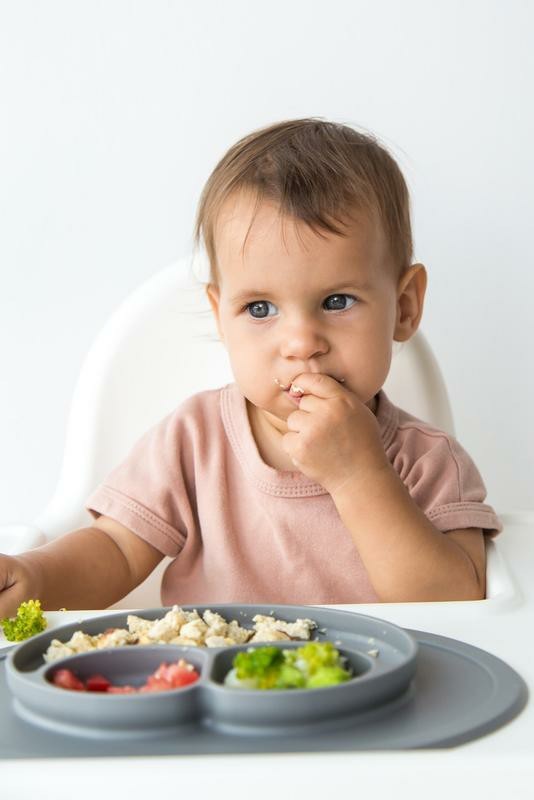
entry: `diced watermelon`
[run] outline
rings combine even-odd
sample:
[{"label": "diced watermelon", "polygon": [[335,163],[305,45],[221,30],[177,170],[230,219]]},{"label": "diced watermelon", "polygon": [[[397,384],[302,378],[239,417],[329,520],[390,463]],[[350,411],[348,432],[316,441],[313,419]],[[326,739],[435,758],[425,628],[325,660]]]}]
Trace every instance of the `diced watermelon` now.
[{"label": "diced watermelon", "polygon": [[163,678],[158,678],[154,675],[148,677],[145,685],[139,690],[143,692],[152,691],[168,691],[173,688],[172,684]]},{"label": "diced watermelon", "polygon": [[193,683],[199,678],[199,674],[189,665],[182,659],[179,662],[168,664],[162,663],[156,671],[153,677],[157,679],[162,679],[166,681],[170,684],[170,688],[178,688]]},{"label": "diced watermelon", "polygon": [[111,684],[106,693],[113,694],[122,694],[137,693],[138,689],[130,685],[118,686],[113,686]]},{"label": "diced watermelon", "polygon": [[64,689],[79,691],[85,691],[85,686],[81,680],[77,678],[75,674],[70,669],[58,669],[54,674],[52,681],[55,685]]},{"label": "diced watermelon", "polygon": [[100,674],[96,674],[91,676],[86,680],[85,684],[88,691],[99,692],[107,692],[111,686],[111,682],[106,678]]},{"label": "diced watermelon", "polygon": [[194,670],[190,670],[178,664],[170,664],[167,673],[169,680],[174,688],[179,688],[195,682],[199,678],[199,674]]},{"label": "diced watermelon", "polygon": [[178,662],[169,664],[163,662],[154,673],[148,677],[146,682],[141,688],[128,685],[122,686],[115,686],[104,676],[100,674],[95,674],[89,677],[84,683],[70,669],[60,669],[55,672],[52,679],[53,684],[61,688],[79,691],[106,692],[113,694],[128,694],[138,692],[144,692],[167,691],[189,685],[199,679],[199,674],[193,667],[181,658]]}]

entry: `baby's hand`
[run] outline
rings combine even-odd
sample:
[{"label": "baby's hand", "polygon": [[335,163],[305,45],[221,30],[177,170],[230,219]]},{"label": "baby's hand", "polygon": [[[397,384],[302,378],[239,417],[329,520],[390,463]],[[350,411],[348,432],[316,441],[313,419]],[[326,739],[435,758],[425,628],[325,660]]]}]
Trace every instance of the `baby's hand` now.
[{"label": "baby's hand", "polygon": [[371,410],[361,402],[357,396],[327,374],[302,373],[293,381],[293,389],[302,389],[303,395],[298,408],[287,417],[288,432],[282,438],[282,447],[299,469],[310,478],[321,484],[332,495],[348,482],[375,470],[382,470],[389,465],[383,446],[377,421]]},{"label": "baby's hand", "polygon": [[19,604],[33,596],[39,596],[36,592],[34,575],[22,559],[12,556],[0,554],[0,618],[15,616]]}]

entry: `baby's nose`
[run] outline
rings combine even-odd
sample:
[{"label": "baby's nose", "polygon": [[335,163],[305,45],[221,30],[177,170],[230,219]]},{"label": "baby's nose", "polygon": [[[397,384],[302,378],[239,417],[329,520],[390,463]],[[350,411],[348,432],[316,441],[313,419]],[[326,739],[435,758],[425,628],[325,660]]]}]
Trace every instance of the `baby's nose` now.
[{"label": "baby's nose", "polygon": [[312,363],[314,359],[318,360],[328,352],[329,348],[328,342],[321,332],[317,325],[302,321],[286,327],[280,347],[280,354],[283,359],[292,360],[296,363]]}]

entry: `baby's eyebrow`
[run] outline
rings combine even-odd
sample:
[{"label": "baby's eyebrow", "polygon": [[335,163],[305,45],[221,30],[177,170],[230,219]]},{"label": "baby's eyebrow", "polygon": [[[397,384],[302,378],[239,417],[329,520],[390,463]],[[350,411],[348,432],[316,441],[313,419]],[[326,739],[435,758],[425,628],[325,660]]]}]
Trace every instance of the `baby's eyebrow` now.
[{"label": "baby's eyebrow", "polygon": [[[318,290],[318,294],[326,296],[330,294],[347,292],[352,291],[363,293],[369,290],[371,286],[369,282],[362,282],[358,283],[350,282],[344,284],[340,282],[332,286]],[[258,298],[262,299],[268,297],[276,297],[277,292],[269,289],[247,289],[239,292],[230,297],[230,304],[236,304],[252,298]]]},{"label": "baby's eyebrow", "polygon": [[271,290],[259,289],[248,289],[240,292],[232,296],[230,299],[231,302],[238,302],[252,296],[264,296],[272,294]]}]

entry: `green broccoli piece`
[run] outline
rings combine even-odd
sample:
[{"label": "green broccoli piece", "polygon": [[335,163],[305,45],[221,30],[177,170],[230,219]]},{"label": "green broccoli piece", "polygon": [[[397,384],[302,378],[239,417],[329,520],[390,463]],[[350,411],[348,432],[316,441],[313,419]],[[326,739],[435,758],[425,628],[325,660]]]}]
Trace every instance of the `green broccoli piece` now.
[{"label": "green broccoli piece", "polygon": [[310,642],[296,650],[296,664],[309,675],[313,675],[320,668],[325,667],[340,666],[339,653],[331,642]]},{"label": "green broccoli piece", "polygon": [[284,663],[280,667],[276,680],[272,688],[279,689],[305,688],[306,679],[302,672],[296,667],[288,663]]},{"label": "green broccoli piece", "polygon": [[324,666],[317,669],[313,674],[309,676],[306,684],[306,688],[317,688],[339,684],[350,679],[351,674],[340,666]]},{"label": "green broccoli piece", "polygon": [[272,689],[315,688],[339,684],[351,678],[351,673],[343,667],[343,662],[338,651],[331,642],[311,642],[299,648],[283,650],[274,646],[266,646],[237,653],[233,661],[233,668],[226,682],[234,687],[240,683],[243,688]]},{"label": "green broccoli piece", "polygon": [[265,689],[273,688],[277,680],[280,668],[284,661],[284,657],[282,652],[279,648],[271,646],[251,649],[247,651],[238,653],[235,658],[233,664],[236,670],[236,676],[239,680],[256,679],[258,688]]},{"label": "green broccoli piece", "polygon": [[0,621],[5,636],[8,641],[22,641],[45,630],[47,626],[47,622],[41,609],[41,605],[39,600],[32,599],[21,603],[17,610],[17,615],[13,618],[5,618]]},{"label": "green broccoli piece", "polygon": [[351,673],[343,667],[343,663],[338,651],[331,642],[310,642],[294,651],[295,665],[302,671],[306,678],[305,688],[317,688],[325,686],[335,685],[350,679]]}]

